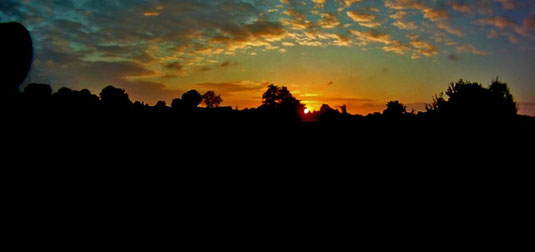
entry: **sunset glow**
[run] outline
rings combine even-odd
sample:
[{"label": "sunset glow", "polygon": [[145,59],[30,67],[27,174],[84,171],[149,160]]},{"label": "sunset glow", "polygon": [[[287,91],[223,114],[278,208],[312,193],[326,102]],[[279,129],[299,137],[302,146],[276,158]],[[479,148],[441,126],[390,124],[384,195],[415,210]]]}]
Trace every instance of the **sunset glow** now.
[{"label": "sunset glow", "polygon": [[535,0],[479,0],[469,1],[437,0],[433,1],[405,0],[372,1],[368,0],[257,0],[207,1],[203,0],[115,1],[88,0],[54,1],[49,0],[37,1],[2,0],[0,4],[0,22],[15,21],[24,24],[32,34],[35,50],[34,62],[30,74],[25,83],[48,83],[56,90],[62,87],[77,89],[87,88],[97,95],[104,86],[112,85],[125,89],[133,100],[140,100],[152,105],[161,99],[170,104],[172,100],[191,88],[202,92],[213,90],[223,98],[222,105],[243,108],[259,107],[263,94],[269,84],[285,86],[306,106],[305,114],[318,109],[325,103],[336,109],[345,104],[349,113],[366,114],[384,110],[387,101],[401,100],[409,109],[421,110],[452,81],[462,78],[488,85],[496,76],[507,82],[519,105],[519,114],[535,115]]}]

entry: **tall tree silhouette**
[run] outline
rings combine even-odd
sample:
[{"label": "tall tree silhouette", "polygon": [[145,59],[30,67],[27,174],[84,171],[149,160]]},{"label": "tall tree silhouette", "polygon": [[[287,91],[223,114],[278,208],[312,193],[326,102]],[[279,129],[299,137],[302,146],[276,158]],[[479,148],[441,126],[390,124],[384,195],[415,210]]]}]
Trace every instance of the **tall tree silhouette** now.
[{"label": "tall tree silhouette", "polygon": [[201,102],[202,101],[202,97],[197,90],[190,90],[188,91],[182,95],[182,105],[187,109],[193,109],[197,107]]},{"label": "tall tree silhouette", "polygon": [[268,86],[267,91],[263,94],[262,99],[262,105],[258,108],[263,111],[269,111],[276,112],[282,119],[290,121],[299,120],[301,115],[302,115],[305,107],[298,99],[296,99],[286,87],[279,87],[272,84]]},{"label": "tall tree silhouette", "polygon": [[21,23],[0,23],[0,32],[1,36],[0,43],[0,51],[1,59],[0,76],[2,79],[2,83],[0,83],[0,96],[15,97],[18,93],[18,87],[25,79],[30,69],[33,56],[32,40],[29,32]]},{"label": "tall tree silhouette", "polygon": [[202,97],[203,101],[207,108],[210,108],[219,107],[219,106],[223,100],[222,99],[220,95],[216,95],[214,91],[207,91]]}]

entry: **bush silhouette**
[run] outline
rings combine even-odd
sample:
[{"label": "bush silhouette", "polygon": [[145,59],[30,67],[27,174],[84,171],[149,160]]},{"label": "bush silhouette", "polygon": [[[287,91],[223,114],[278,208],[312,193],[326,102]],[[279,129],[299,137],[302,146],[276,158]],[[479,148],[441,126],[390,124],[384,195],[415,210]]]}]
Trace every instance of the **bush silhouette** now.
[{"label": "bush silhouette", "polygon": [[107,108],[114,110],[121,110],[128,109],[132,104],[132,103],[129,98],[128,94],[125,93],[125,90],[113,87],[114,86],[107,86],[101,91],[100,96],[102,105]]},{"label": "bush silhouette", "polygon": [[200,104],[202,100],[202,96],[200,95],[198,91],[194,90],[189,90],[189,91],[183,94],[182,97],[182,106],[187,109],[193,109],[197,107]]},{"label": "bush silhouette", "polygon": [[0,33],[2,36],[0,40],[0,45],[2,66],[0,69],[0,75],[2,78],[2,83],[0,83],[0,95],[12,97],[19,94],[18,87],[25,79],[30,69],[33,56],[32,40],[30,34],[22,24],[18,23],[0,23]]},{"label": "bush silhouette", "polygon": [[397,101],[391,101],[387,103],[386,108],[383,112],[383,114],[386,118],[390,118],[392,119],[397,118],[401,118],[406,112],[406,108],[403,104],[396,100]]},{"label": "bush silhouette", "polygon": [[91,93],[89,90],[85,89],[78,91],[72,90],[66,87],[62,88],[52,95],[52,101],[54,105],[57,110],[72,112],[85,112],[96,109],[100,101],[99,97]]},{"label": "bush silhouette", "polygon": [[51,98],[52,90],[50,86],[46,84],[41,84],[31,83],[33,84],[28,84],[24,89],[24,91],[23,96],[25,100],[31,103],[37,103],[41,104],[49,102]]},{"label": "bush silhouette", "polygon": [[172,100],[171,107],[176,110],[181,109],[183,107],[183,103],[182,99],[178,98],[176,98]]}]

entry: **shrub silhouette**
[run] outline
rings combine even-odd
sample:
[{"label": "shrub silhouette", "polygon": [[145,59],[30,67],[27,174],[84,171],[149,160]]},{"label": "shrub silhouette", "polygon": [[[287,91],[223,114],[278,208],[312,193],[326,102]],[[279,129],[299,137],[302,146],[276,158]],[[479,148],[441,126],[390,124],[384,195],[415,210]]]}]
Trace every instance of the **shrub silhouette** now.
[{"label": "shrub silhouette", "polygon": [[2,78],[2,83],[0,83],[0,95],[2,96],[15,97],[19,92],[18,87],[25,79],[30,69],[33,56],[32,40],[30,34],[22,24],[18,23],[0,23],[0,34],[2,34],[0,41],[0,45],[2,66],[0,69],[0,75]]},{"label": "shrub silhouette", "polygon": [[397,100],[395,101],[391,101],[386,104],[386,108],[383,112],[383,114],[386,118],[390,118],[392,119],[397,118],[401,118],[406,112],[406,107],[401,103]]},{"label": "shrub silhouette", "polygon": [[176,98],[172,100],[171,107],[176,110],[178,110],[182,108],[183,107],[183,103],[182,99],[178,98]]},{"label": "shrub silhouette", "polygon": [[193,109],[197,107],[201,102],[202,101],[202,97],[197,90],[190,90],[188,91],[182,95],[182,106],[187,109]]},{"label": "shrub silhouette", "polygon": [[222,99],[220,95],[216,95],[214,91],[207,91],[202,97],[203,101],[207,108],[210,108],[219,107],[219,106],[223,100]]},{"label": "shrub silhouette", "polygon": [[128,94],[126,94],[124,89],[116,88],[112,86],[107,86],[102,90],[100,94],[101,102],[103,106],[109,109],[116,110],[124,110],[129,108],[132,104],[132,103],[129,98]]}]

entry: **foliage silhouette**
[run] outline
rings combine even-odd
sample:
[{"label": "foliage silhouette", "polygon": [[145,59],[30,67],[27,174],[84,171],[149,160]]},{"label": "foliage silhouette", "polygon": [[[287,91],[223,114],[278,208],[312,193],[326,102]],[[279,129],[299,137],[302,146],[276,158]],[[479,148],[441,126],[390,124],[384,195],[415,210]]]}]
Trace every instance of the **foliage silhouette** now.
[{"label": "foliage silhouette", "polygon": [[183,103],[182,99],[178,98],[176,98],[172,100],[171,107],[176,110],[178,110],[182,108],[183,107]]},{"label": "foliage silhouette", "polygon": [[223,100],[222,99],[220,95],[216,95],[214,91],[207,91],[202,97],[203,101],[207,108],[210,108],[219,107],[219,106]]},{"label": "foliage silhouette", "polygon": [[449,99],[446,100],[443,93],[435,97],[433,103],[427,106],[427,111],[435,116],[454,119],[470,120],[491,119],[498,119],[511,118],[517,115],[517,105],[506,83],[499,81],[497,77],[491,84],[489,88],[485,88],[480,84],[475,82],[465,81],[461,79],[454,83],[452,82],[445,93]]},{"label": "foliage silhouette", "polygon": [[281,87],[272,84],[268,86],[266,91],[262,97],[262,105],[258,108],[261,112],[265,114],[266,118],[270,118],[274,120],[281,121],[291,122],[300,121],[304,115],[304,111],[305,107],[300,101],[293,96],[289,90],[285,86]]},{"label": "foliage silhouette", "polygon": [[182,95],[182,106],[187,109],[195,109],[200,104],[202,100],[202,96],[200,95],[198,91],[194,90],[190,90],[188,91]]},{"label": "foliage silhouette", "polygon": [[50,86],[46,84],[41,84],[31,83],[24,88],[23,97],[24,104],[30,108],[34,108],[41,109],[50,105],[51,99],[52,90]]},{"label": "foliage silhouette", "polygon": [[0,23],[0,34],[2,34],[2,38],[0,40],[0,46],[2,62],[0,70],[0,75],[2,78],[0,85],[0,95],[3,97],[15,97],[19,92],[18,87],[25,79],[30,69],[33,57],[33,49],[31,36],[27,29],[21,23]]},{"label": "foliage silhouette", "polygon": [[401,118],[405,113],[406,115],[406,108],[403,104],[396,100],[397,101],[391,101],[387,103],[386,108],[383,112],[383,114],[386,118],[393,119],[397,119]]},{"label": "foliage silhouette", "polygon": [[103,106],[111,110],[127,110],[132,104],[132,103],[124,89],[116,88],[112,86],[107,86],[101,91],[100,95],[101,101]]}]

